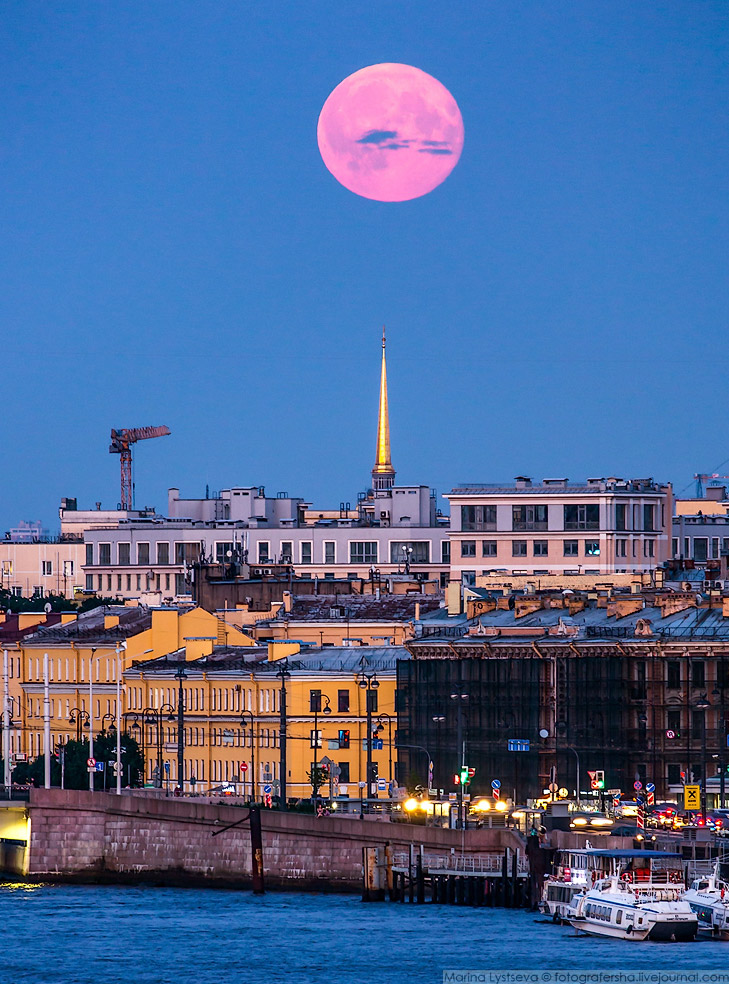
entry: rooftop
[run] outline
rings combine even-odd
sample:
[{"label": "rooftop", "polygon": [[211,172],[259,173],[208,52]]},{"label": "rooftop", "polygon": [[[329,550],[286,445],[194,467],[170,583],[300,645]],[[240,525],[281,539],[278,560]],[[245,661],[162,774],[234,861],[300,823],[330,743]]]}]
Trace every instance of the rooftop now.
[{"label": "rooftop", "polygon": [[453,488],[446,496],[490,494],[557,494],[561,493],[578,494],[603,494],[607,492],[618,494],[632,494],[649,492],[656,493],[666,491],[666,486],[656,482],[651,478],[626,480],[613,477],[588,479],[583,483],[570,483],[568,479],[543,479],[541,483],[535,484],[532,479],[525,476],[515,478],[515,485],[506,485],[482,483],[464,483]]},{"label": "rooftop", "polygon": [[212,654],[186,661],[184,648],[166,656],[146,661],[134,661],[131,672],[141,671],[147,676],[156,672],[165,673],[175,672],[182,664],[187,672],[212,674],[249,672],[274,677],[284,664],[292,676],[307,676],[313,673],[356,674],[363,669],[395,673],[397,659],[410,659],[407,649],[399,646],[367,647],[330,647],[306,649],[288,658],[271,661],[267,659],[268,647],[250,647],[214,646]]}]

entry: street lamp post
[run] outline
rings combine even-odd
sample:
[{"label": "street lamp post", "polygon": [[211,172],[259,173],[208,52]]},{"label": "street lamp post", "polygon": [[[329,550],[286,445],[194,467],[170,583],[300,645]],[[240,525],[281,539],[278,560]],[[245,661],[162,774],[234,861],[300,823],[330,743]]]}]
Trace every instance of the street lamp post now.
[{"label": "street lamp post", "polygon": [[378,724],[376,730],[378,733],[384,729],[384,721],[387,721],[388,731],[389,766],[389,781],[391,785],[393,781],[392,756],[392,718],[388,713],[384,712],[378,715]]},{"label": "street lamp post", "polygon": [[[117,719],[119,715],[121,663],[121,651],[126,648],[126,641],[118,640],[113,650],[109,649],[96,656],[97,650],[95,646],[91,650],[91,656],[89,660],[89,704],[88,717],[89,739],[89,758],[94,759],[93,732],[93,668],[94,660],[112,652],[116,654]],[[120,769],[121,765],[120,736],[117,731],[117,755],[116,759],[117,785],[117,791],[120,792]],[[89,766],[89,788],[93,793],[95,784],[94,780],[95,772],[92,766]]]},{"label": "street lamp post", "polygon": [[706,695],[704,694],[697,699],[694,706],[698,709],[702,711],[702,749],[701,772],[701,814],[704,827],[706,822],[707,791],[706,787],[707,781],[707,769],[706,765],[707,753],[707,739],[706,716],[707,709],[712,706]]},{"label": "street lamp post", "polygon": [[156,729],[157,763],[157,787],[162,789],[164,769],[162,754],[163,735],[162,730],[162,714],[166,711],[170,722],[175,720],[175,709],[172,704],[165,702],[159,708],[149,707],[144,708],[141,713],[143,724],[148,725],[154,725]]},{"label": "street lamp post", "polygon": [[178,681],[179,686],[178,693],[177,716],[177,774],[178,788],[181,794],[184,790],[184,702],[184,696],[183,681],[188,678],[183,666],[180,666],[176,672],[175,677]]},{"label": "street lamp post", "polygon": [[245,735],[246,716],[250,718],[251,755],[251,801],[253,804],[256,800],[256,771],[255,748],[254,719],[252,711],[248,710],[241,711],[241,720],[240,724],[244,731],[244,739]]},{"label": "street lamp post", "polygon": [[[469,698],[469,694],[460,692],[460,688],[450,694],[450,699],[456,703],[457,711],[457,756],[458,760],[457,764],[456,773],[460,774],[465,764],[465,744],[463,736],[462,707]],[[459,782],[457,791],[458,799],[458,819],[457,827],[465,829],[465,818],[463,815],[463,783]]]},{"label": "street lamp post", "polygon": [[286,660],[278,669],[276,674],[281,680],[279,715],[279,743],[280,749],[279,806],[281,810],[286,811],[287,807],[287,705],[286,680],[290,675]]},{"label": "street lamp post", "polygon": [[367,799],[372,795],[373,776],[372,741],[372,718],[373,706],[376,696],[376,691],[380,685],[375,672],[367,673],[363,668],[358,677],[359,686],[366,694],[367,732],[367,755],[366,778],[366,787]]},{"label": "street lamp post", "polygon": [[[725,691],[724,682],[726,678],[722,668],[722,674],[720,680],[720,685],[712,691],[712,696],[719,696],[720,702],[719,753],[718,758],[720,782],[719,801],[719,808],[724,810],[725,802],[726,780],[725,752],[727,745],[726,723],[725,708]],[[723,658],[720,666],[724,666]]]},{"label": "street lamp post", "polygon": [[82,738],[82,730],[84,726],[88,726],[89,722],[89,713],[75,706],[70,712],[69,717],[69,723],[76,726],[76,740],[80,745]]},{"label": "street lamp post", "polygon": [[[312,764],[312,776],[318,765],[317,759],[319,746],[318,723],[318,715],[320,711],[326,715],[331,715],[331,705],[330,698],[320,691],[314,699],[314,730],[312,742],[315,752],[314,761]],[[315,801],[318,795],[318,791],[312,783],[313,795]],[[322,699],[326,702],[324,707],[321,708]]]}]

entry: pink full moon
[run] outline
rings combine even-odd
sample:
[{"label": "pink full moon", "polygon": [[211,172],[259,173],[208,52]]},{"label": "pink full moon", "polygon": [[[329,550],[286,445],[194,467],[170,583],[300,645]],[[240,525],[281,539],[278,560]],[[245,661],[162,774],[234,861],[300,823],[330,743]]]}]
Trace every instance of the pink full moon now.
[{"label": "pink full moon", "polygon": [[344,79],[327,98],[318,120],[317,135],[319,149],[326,167],[344,187],[365,198],[386,202],[406,201],[425,195],[442,183],[451,172],[460,158],[464,139],[463,121],[457,103],[451,94],[438,80],[419,69],[405,64],[385,63],[363,68]]}]

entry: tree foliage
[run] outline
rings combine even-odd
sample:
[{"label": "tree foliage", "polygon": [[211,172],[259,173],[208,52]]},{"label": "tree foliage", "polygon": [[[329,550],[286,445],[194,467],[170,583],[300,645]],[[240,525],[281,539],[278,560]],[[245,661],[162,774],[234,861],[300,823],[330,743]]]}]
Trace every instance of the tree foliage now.
[{"label": "tree foliage", "polygon": [[[89,740],[78,741],[70,740],[63,745],[63,769],[64,787],[70,789],[89,789],[89,774],[87,764],[89,756]],[[112,763],[116,762],[116,732],[111,730],[100,732],[94,739],[94,759],[105,764],[104,772],[94,773],[94,788],[99,790],[116,788],[116,778]],[[144,764],[139,744],[131,735],[124,733],[121,740],[122,786],[141,786]],[[30,783],[36,786],[42,786],[44,781],[45,757],[41,755],[28,762],[18,763],[12,773],[12,782],[24,785]],[[62,767],[60,751],[56,750],[51,761],[51,785],[60,787]]]}]

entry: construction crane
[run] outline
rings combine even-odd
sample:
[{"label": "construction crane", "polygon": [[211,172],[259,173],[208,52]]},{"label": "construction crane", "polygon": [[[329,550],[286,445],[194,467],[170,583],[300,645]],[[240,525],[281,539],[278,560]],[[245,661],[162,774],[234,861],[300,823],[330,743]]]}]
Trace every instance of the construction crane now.
[{"label": "construction crane", "polygon": [[729,479],[729,475],[720,475],[715,473],[713,474],[696,474],[693,476],[696,481],[696,498],[704,498],[704,486],[705,484],[717,479]]},{"label": "construction crane", "polygon": [[120,510],[132,510],[134,505],[132,474],[132,452],[131,445],[141,440],[170,435],[171,431],[166,425],[116,430],[111,428],[111,443],[109,449],[110,453],[120,454],[121,485]]}]

